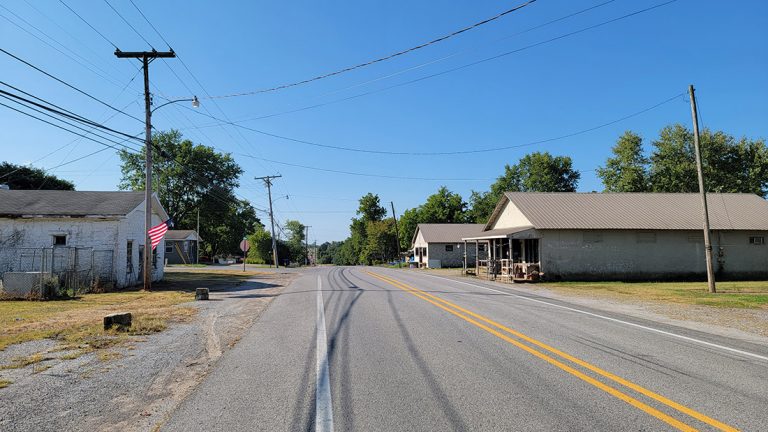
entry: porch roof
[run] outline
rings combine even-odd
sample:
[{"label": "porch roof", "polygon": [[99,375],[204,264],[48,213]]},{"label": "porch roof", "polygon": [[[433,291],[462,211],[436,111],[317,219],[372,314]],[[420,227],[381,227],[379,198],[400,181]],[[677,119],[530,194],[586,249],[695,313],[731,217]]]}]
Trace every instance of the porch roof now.
[{"label": "porch roof", "polygon": [[507,228],[503,228],[485,231],[476,236],[463,238],[461,239],[466,241],[473,240],[486,240],[490,239],[511,238],[516,238],[516,236],[534,229],[534,226],[527,225],[529,226],[524,226]]}]

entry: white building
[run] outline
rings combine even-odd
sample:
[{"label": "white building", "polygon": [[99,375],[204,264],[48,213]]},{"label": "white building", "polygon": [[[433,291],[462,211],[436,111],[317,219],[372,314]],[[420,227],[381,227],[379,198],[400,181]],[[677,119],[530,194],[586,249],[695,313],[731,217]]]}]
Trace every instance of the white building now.
[{"label": "white building", "polygon": [[465,259],[465,253],[469,262],[475,262],[475,243],[465,243],[461,238],[480,234],[484,229],[484,224],[418,224],[412,242],[413,261],[419,267],[437,268],[446,267],[462,267]]},{"label": "white building", "polygon": [[[701,195],[693,193],[541,193],[507,192],[497,205],[482,233],[463,237],[468,243],[487,244],[487,253],[481,253],[477,260],[467,264],[479,275],[488,275],[508,279],[535,279],[542,275],[549,280],[575,280],[688,279],[706,277],[704,251]],[[714,267],[717,277],[736,279],[763,279],[768,277],[768,247],[764,244],[768,231],[768,202],[755,194],[709,193],[708,200]]]},{"label": "white building", "polygon": [[[120,287],[135,285],[142,281],[145,234],[144,192],[111,191],[104,192],[43,190],[0,190],[0,276],[6,272],[40,272],[57,274],[63,282],[78,279],[80,284],[85,279],[106,281]],[[155,282],[163,278],[164,242],[155,249],[152,278]],[[168,216],[159,201],[154,196],[152,222],[154,226],[166,220]]]}]

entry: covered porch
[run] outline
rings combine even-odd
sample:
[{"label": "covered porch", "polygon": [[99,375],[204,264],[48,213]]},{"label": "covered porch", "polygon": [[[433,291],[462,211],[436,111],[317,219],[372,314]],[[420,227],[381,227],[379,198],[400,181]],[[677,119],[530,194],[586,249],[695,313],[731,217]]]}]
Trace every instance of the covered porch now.
[{"label": "covered porch", "polygon": [[529,282],[538,280],[543,274],[540,259],[540,234],[531,226],[518,227],[485,231],[480,236],[464,238],[465,248],[468,243],[474,243],[476,247],[476,258],[474,263],[468,262],[465,254],[463,274],[472,274],[490,280]]}]

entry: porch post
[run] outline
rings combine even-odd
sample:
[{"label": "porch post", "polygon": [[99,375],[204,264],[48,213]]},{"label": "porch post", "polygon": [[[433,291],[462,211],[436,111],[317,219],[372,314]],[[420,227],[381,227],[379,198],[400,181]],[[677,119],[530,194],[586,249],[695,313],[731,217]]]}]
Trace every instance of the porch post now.
[{"label": "porch post", "polygon": [[465,240],[463,240],[464,245],[463,254],[463,274],[466,275],[467,267],[467,258],[468,260],[467,251],[467,241]]},{"label": "porch post", "polygon": [[476,277],[479,276],[479,241],[477,240],[475,240],[476,253],[475,266],[475,275]]}]

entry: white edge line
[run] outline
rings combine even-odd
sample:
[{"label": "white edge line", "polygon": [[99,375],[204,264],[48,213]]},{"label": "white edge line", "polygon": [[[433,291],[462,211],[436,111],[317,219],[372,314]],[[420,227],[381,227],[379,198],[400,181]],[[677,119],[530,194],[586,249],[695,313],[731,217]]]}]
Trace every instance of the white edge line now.
[{"label": "white edge line", "polygon": [[534,302],[545,304],[550,306],[567,310],[626,325],[669,336],[712,347],[767,361],[768,357],[753,353],[721,345],[682,335],[646,326],[609,317],[577,309],[519,295],[510,292],[506,292],[480,285],[457,280],[440,276],[425,274],[425,276],[451,281],[463,284],[496,292]]},{"label": "white edge line", "polygon": [[327,341],[321,275],[317,276],[317,303],[316,326],[316,385],[315,408],[315,430],[318,432],[333,432],[333,409],[330,389]]}]

